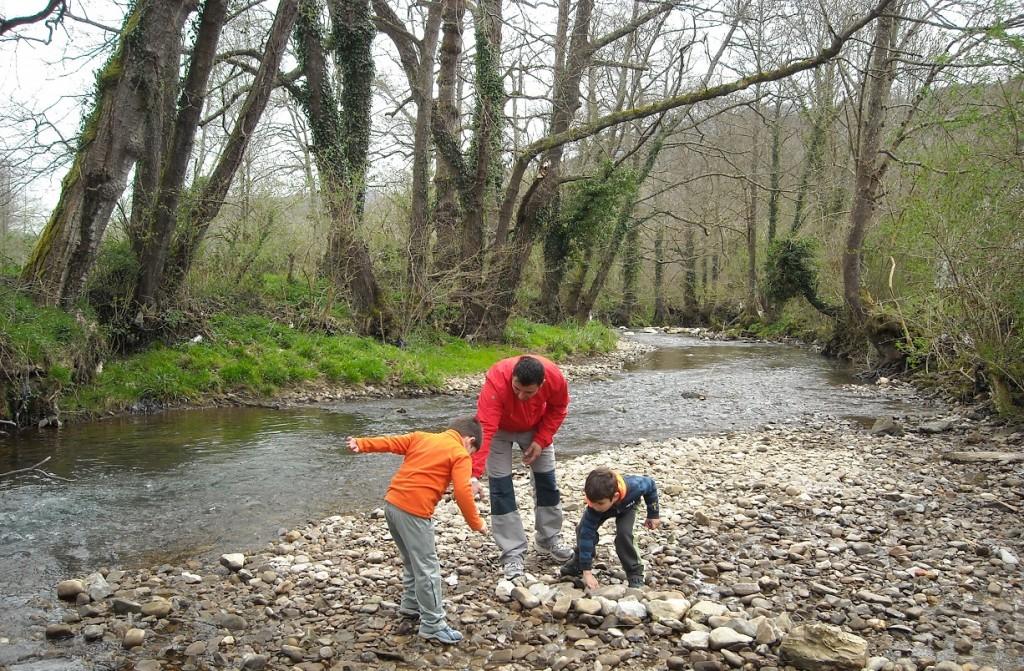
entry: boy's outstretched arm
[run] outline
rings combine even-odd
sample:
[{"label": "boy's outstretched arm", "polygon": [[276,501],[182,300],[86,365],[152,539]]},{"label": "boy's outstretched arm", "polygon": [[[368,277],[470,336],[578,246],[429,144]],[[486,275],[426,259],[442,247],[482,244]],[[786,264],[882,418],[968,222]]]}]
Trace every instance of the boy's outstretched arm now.
[{"label": "boy's outstretched arm", "polygon": [[349,449],[355,452],[388,452],[400,454],[406,454],[416,437],[415,433],[401,435],[374,437],[348,437],[347,442]]}]

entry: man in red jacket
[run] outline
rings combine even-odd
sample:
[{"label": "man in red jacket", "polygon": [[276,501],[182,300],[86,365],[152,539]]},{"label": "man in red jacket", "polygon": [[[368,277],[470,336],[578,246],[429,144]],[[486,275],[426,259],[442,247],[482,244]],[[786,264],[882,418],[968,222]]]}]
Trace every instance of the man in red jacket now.
[{"label": "man in red jacket", "polygon": [[571,558],[574,549],[562,542],[560,535],[563,517],[555,474],[553,438],[566,416],[569,398],[565,377],[554,363],[540,356],[523,355],[499,361],[488,370],[477,404],[477,418],[482,428],[482,445],[473,456],[474,489],[479,487],[477,479],[483,474],[485,465],[489,483],[493,537],[501,550],[500,559],[505,577],[511,579],[524,574],[524,556],[528,543],[516,502],[512,479],[513,443],[521,449],[523,463],[532,468],[535,506],[535,550],[562,563]]}]

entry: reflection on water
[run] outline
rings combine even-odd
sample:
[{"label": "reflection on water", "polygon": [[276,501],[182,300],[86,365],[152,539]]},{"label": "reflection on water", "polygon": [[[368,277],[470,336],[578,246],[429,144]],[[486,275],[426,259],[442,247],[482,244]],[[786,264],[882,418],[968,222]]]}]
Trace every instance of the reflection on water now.
[{"label": "reflection on water", "polygon": [[[71,482],[32,476],[0,479],[0,590],[9,597],[46,591],[58,578],[86,573],[102,566],[148,565],[200,551],[221,552],[259,546],[276,536],[277,531],[321,516],[378,506],[399,458],[392,455],[352,455],[343,450],[343,437],[442,428],[449,417],[474,411],[475,398],[442,396],[403,400],[359,400],[312,408],[282,410],[238,408],[169,412],[153,416],[120,418],[28,434],[0,442],[0,473],[29,466],[51,456],[44,469]],[[618,375],[572,384],[570,414],[557,438],[561,455],[596,451],[645,438],[654,439],[759,426],[768,423],[820,421],[821,416],[867,415],[907,412],[853,386],[845,370],[805,350],[773,345],[705,342],[686,337],[642,335],[637,338],[661,347]],[[7,624],[0,613],[0,630]]]}]

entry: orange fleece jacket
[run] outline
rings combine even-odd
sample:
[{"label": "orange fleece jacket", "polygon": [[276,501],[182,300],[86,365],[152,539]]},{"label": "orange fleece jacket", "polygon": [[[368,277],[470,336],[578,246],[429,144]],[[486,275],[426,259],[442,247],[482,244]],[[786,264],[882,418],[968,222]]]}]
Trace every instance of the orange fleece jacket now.
[{"label": "orange fleece jacket", "polygon": [[404,455],[403,463],[391,480],[385,500],[409,514],[424,518],[430,518],[449,483],[454,483],[454,498],[468,524],[475,531],[482,530],[484,524],[477,510],[470,483],[471,459],[462,442],[461,435],[452,428],[441,433],[415,432],[403,435],[356,438],[360,452],[390,452]]}]

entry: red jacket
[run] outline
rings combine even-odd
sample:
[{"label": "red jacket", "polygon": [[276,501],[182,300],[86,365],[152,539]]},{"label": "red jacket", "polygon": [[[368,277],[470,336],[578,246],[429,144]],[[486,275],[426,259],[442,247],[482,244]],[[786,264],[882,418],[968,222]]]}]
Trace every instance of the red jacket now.
[{"label": "red jacket", "polygon": [[477,402],[477,418],[482,428],[482,446],[473,456],[473,477],[480,477],[483,473],[493,436],[499,429],[512,432],[534,431],[533,441],[538,443],[543,449],[551,446],[554,436],[565,419],[569,402],[568,388],[564,376],[554,363],[541,356],[529,355],[543,363],[546,378],[537,393],[527,401],[520,401],[515,395],[512,388],[513,370],[520,357],[508,358],[495,363],[488,371]]}]

